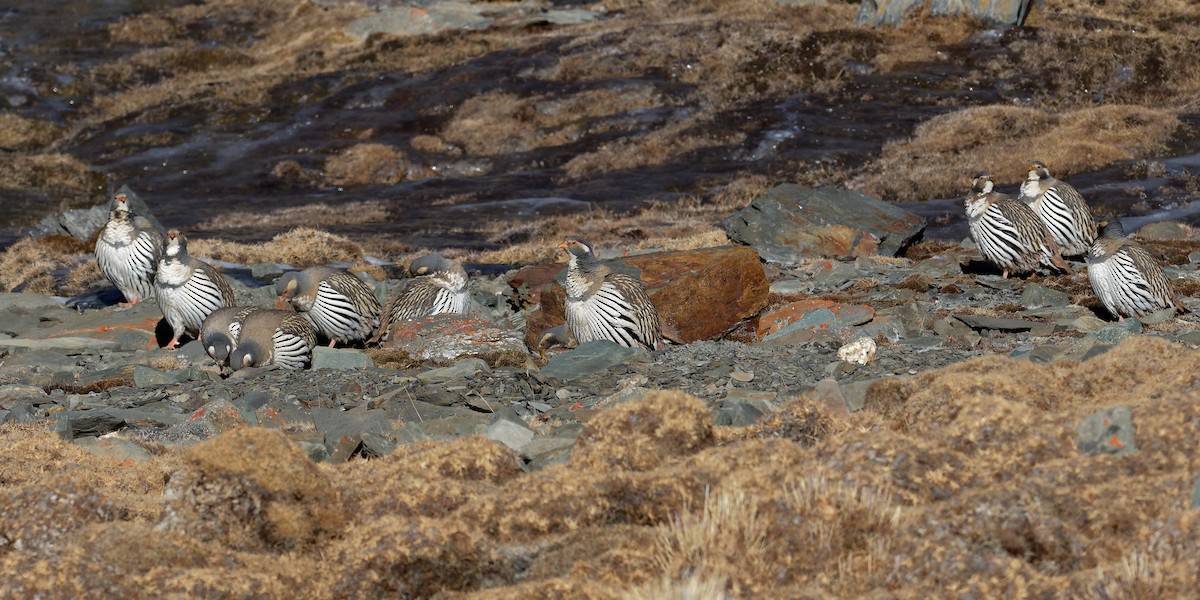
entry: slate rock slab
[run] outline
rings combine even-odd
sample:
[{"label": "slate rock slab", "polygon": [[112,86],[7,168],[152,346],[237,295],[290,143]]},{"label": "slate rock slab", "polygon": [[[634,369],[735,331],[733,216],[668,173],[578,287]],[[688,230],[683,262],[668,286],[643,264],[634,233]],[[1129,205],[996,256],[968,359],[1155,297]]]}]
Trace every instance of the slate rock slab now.
[{"label": "slate rock slab", "polygon": [[382,446],[384,440],[395,443],[395,436],[387,412],[377,409],[343,411],[335,409],[321,408],[314,408],[312,412],[314,422],[318,431],[325,434],[325,444],[329,451],[329,462],[339,463],[344,462],[359,451],[364,442],[364,435],[373,435],[380,439],[373,441],[373,446],[378,449]]},{"label": "slate rock slab", "polygon": [[362,369],[376,366],[371,357],[363,351],[351,349],[337,349],[325,347],[315,347],[312,352],[311,370],[333,369],[337,370],[346,369]]},{"label": "slate rock slab", "polygon": [[82,437],[74,440],[74,443],[96,456],[124,463],[139,463],[150,459],[151,455],[145,448],[129,440],[117,437]]},{"label": "slate rock slab", "polygon": [[903,209],[857,192],[827,187],[815,188],[793,184],[783,184],[770,189],[725,221],[726,232],[734,241],[754,247],[765,261],[793,267],[803,259],[821,257],[839,258],[871,254],[896,255],[922,233],[926,224],[924,219]]},{"label": "slate rock slab", "polygon": [[954,318],[973,329],[982,330],[1011,331],[1009,332],[1028,331],[1034,335],[1051,335],[1055,328],[1055,324],[1018,319],[965,314],[953,314]]},{"label": "slate rock slab", "polygon": [[[767,337],[797,322],[808,321],[808,327],[820,327],[823,322],[830,328],[850,327],[869,322],[874,318],[875,313],[872,307],[865,305],[842,304],[823,299],[806,299],[792,302],[760,316],[756,332],[759,337]],[[823,310],[827,312],[817,312]]]},{"label": "slate rock slab", "polygon": [[627,348],[606,340],[595,340],[581,345],[570,351],[555,355],[540,371],[542,376],[554,378],[563,381],[572,381],[620,365],[625,364],[640,358],[648,358],[648,354],[644,349]]},{"label": "slate rock slab", "polygon": [[393,326],[388,338],[380,347],[404,351],[415,360],[428,360],[451,361],[465,356],[494,357],[512,353],[527,354],[528,352],[520,331],[499,326],[473,316],[443,314],[419,319],[406,320]]},{"label": "slate rock slab", "polygon": [[1117,406],[1104,409],[1087,416],[1076,428],[1078,449],[1085,454],[1092,455],[1106,454],[1124,456],[1136,453],[1131,409],[1126,406]]}]

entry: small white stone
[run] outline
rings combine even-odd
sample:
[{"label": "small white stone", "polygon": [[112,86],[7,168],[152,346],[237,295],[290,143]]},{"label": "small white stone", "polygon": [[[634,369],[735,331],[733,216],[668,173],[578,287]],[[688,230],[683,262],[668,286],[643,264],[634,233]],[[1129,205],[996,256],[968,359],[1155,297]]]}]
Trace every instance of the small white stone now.
[{"label": "small white stone", "polygon": [[864,365],[872,360],[876,353],[877,347],[875,341],[869,337],[860,337],[840,347],[838,353],[839,358],[844,361],[861,365]]}]

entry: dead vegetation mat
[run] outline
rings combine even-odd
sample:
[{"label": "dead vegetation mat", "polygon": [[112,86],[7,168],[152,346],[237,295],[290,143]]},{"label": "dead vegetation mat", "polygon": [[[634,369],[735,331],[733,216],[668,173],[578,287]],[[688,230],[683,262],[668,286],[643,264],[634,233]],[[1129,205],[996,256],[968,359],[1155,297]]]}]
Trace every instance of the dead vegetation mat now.
[{"label": "dead vegetation mat", "polygon": [[[1200,461],[1196,446],[1200,360],[1192,350],[1156,338],[1134,338],[1085,363],[1066,361],[1043,365],[994,356],[874,384],[862,412],[840,417],[815,398],[800,396],[754,427],[715,428],[701,400],[668,390],[606,410],[588,421],[569,462],[526,474],[514,452],[481,437],[400,446],[392,456],[335,466],[312,464],[281,432],[244,427],[187,449],[161,449],[147,462],[129,464],[94,457],[37,426],[7,425],[0,435],[0,552],[3,595],[47,598],[204,596],[209,597],[682,598],[1183,597],[1198,588],[1200,513],[1189,504]],[[1132,409],[1137,452],[1129,456],[1087,456],[1076,450],[1075,426],[1085,415],[1118,404]]]}]

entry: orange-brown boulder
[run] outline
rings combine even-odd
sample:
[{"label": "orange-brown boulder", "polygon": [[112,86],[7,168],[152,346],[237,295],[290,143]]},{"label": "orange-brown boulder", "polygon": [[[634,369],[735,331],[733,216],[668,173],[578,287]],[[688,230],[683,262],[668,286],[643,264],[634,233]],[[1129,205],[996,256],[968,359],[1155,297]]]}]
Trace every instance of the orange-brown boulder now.
[{"label": "orange-brown boulder", "polygon": [[[617,270],[635,272],[639,275],[658,311],[667,336],[680,342],[691,342],[710,338],[730,330],[742,321],[755,315],[766,306],[769,284],[757,253],[749,247],[722,246],[695,250],[650,253],[624,257],[604,262]],[[560,283],[565,264],[529,266],[519,271],[509,282],[527,303],[540,302],[540,309],[528,315],[526,341],[530,348],[537,348],[538,337],[544,330],[564,323],[565,293]]]}]

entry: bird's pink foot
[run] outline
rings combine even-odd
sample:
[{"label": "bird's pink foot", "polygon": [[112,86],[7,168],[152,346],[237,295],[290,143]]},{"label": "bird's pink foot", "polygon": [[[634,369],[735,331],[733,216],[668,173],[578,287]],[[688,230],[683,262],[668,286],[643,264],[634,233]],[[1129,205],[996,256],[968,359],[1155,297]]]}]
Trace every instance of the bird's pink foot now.
[{"label": "bird's pink foot", "polygon": [[174,338],[164,347],[169,350],[173,350],[176,349],[178,342],[178,338]]}]

